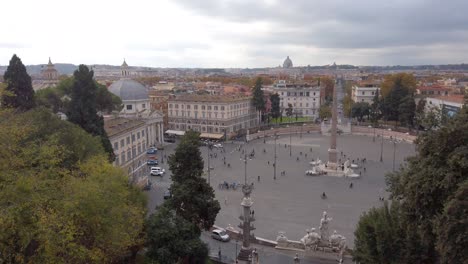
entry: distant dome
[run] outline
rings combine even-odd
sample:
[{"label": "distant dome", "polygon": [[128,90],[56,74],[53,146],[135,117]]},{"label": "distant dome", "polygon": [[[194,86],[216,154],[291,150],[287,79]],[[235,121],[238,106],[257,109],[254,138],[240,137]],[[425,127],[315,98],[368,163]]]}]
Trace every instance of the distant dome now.
[{"label": "distant dome", "polygon": [[293,66],[293,64],[290,58],[289,57],[288,55],[283,64],[283,68],[292,68]]},{"label": "distant dome", "polygon": [[109,87],[109,91],[114,94],[120,97],[122,101],[145,100],[149,100],[148,92],[146,88],[141,84],[133,80],[129,79],[122,79],[115,82]]}]

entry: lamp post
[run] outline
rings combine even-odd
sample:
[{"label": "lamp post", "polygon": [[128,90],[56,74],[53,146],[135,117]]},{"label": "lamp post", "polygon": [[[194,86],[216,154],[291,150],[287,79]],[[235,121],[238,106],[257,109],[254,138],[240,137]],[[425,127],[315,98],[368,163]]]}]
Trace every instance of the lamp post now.
[{"label": "lamp post", "polygon": [[396,149],[396,145],[397,141],[396,137],[393,141],[392,139],[393,143],[393,173],[395,170],[395,165]]},{"label": "lamp post", "polygon": [[276,171],[277,163],[276,165],[277,161],[277,154],[276,150],[277,146],[276,142],[277,138],[276,131],[274,134],[274,165],[273,163],[274,171],[274,180],[276,180]]},{"label": "lamp post", "polygon": [[212,144],[210,143],[209,142],[207,146],[208,148],[208,183],[210,186],[210,176],[211,172],[209,171],[211,171],[210,164],[210,157]]},{"label": "lamp post", "polygon": [[290,126],[290,143],[289,148],[290,152],[290,156],[292,156],[292,126]]},{"label": "lamp post", "polygon": [[384,141],[384,129],[382,129],[382,133],[381,138],[382,136],[381,143],[381,149],[380,158],[380,162],[383,162],[383,147],[384,143],[383,145]]}]

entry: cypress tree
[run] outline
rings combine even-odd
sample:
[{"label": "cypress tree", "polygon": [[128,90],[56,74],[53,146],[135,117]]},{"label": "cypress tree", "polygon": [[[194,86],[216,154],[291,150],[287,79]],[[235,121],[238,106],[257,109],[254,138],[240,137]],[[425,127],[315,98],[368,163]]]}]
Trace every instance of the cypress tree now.
[{"label": "cypress tree", "polygon": [[262,84],[262,80],[259,76],[256,80],[256,82],[253,88],[253,96],[252,101],[253,99],[253,104],[256,109],[260,114],[260,122],[262,121],[261,119],[262,115],[265,110],[265,106],[266,102],[265,102],[263,90],[261,90]]},{"label": "cypress tree", "polygon": [[34,95],[34,91],[32,87],[31,77],[27,74],[26,68],[19,57],[14,54],[4,75],[4,79],[7,86],[3,93],[1,97],[1,106],[5,108],[15,108],[21,111],[27,111],[35,106]]},{"label": "cypress tree", "polygon": [[93,71],[90,71],[86,65],[80,65],[78,69],[74,73],[74,79],[71,94],[71,99],[67,114],[69,121],[78,125],[91,134],[95,136],[99,136],[105,150],[108,154],[111,161],[115,160],[115,157],[112,146],[104,129],[104,122],[103,117],[97,114],[97,102],[96,98],[98,90],[96,83],[93,78]]}]

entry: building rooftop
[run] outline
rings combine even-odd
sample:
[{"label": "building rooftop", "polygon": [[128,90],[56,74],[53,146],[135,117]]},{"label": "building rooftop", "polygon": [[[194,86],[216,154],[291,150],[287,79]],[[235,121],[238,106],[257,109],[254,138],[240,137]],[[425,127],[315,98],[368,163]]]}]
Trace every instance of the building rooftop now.
[{"label": "building rooftop", "polygon": [[120,97],[122,101],[144,100],[148,100],[149,98],[147,89],[140,83],[130,79],[125,78],[115,82],[109,87],[109,91],[114,94]]},{"label": "building rooftop", "polygon": [[448,96],[435,96],[430,98],[433,98],[438,99],[443,101],[456,103],[461,104],[465,103],[464,102],[464,95],[450,95]]},{"label": "building rooftop", "polygon": [[140,120],[123,118],[121,117],[116,117],[118,118],[114,118],[104,119],[104,127],[108,137],[111,137],[127,131],[129,131],[145,124],[145,122]]},{"label": "building rooftop", "polygon": [[178,96],[174,98],[168,99],[171,101],[176,101],[197,102],[235,102],[239,101],[250,100],[251,98],[250,96],[234,95],[221,95],[223,96],[217,95],[181,95],[183,96]]}]

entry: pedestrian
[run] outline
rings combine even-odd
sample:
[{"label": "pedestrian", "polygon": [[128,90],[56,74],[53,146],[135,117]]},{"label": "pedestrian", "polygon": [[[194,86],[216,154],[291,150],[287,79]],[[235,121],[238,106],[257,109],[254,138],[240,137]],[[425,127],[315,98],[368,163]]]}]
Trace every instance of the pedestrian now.
[{"label": "pedestrian", "polygon": [[254,216],[254,212],[256,211],[252,210],[252,216]]},{"label": "pedestrian", "polygon": [[270,161],[268,161],[268,165],[270,165]]},{"label": "pedestrian", "polygon": [[260,175],[258,175],[258,182],[260,182]]},{"label": "pedestrian", "polygon": [[353,188],[353,183],[351,182],[349,186],[349,188]]},{"label": "pedestrian", "polygon": [[227,197],[225,197],[224,200],[225,205],[227,205]]},{"label": "pedestrian", "polygon": [[296,161],[299,161],[299,157],[298,158],[297,156]]},{"label": "pedestrian", "polygon": [[221,247],[219,247],[218,254],[219,260],[221,260]]},{"label": "pedestrian", "polygon": [[310,148],[310,152],[314,151],[312,150],[314,149]]},{"label": "pedestrian", "polygon": [[366,172],[366,167],[364,167],[364,172]]},{"label": "pedestrian", "polygon": [[305,153],[305,157],[307,158],[307,153]]},{"label": "pedestrian", "polygon": [[301,150],[300,155],[302,155],[303,154]]}]

